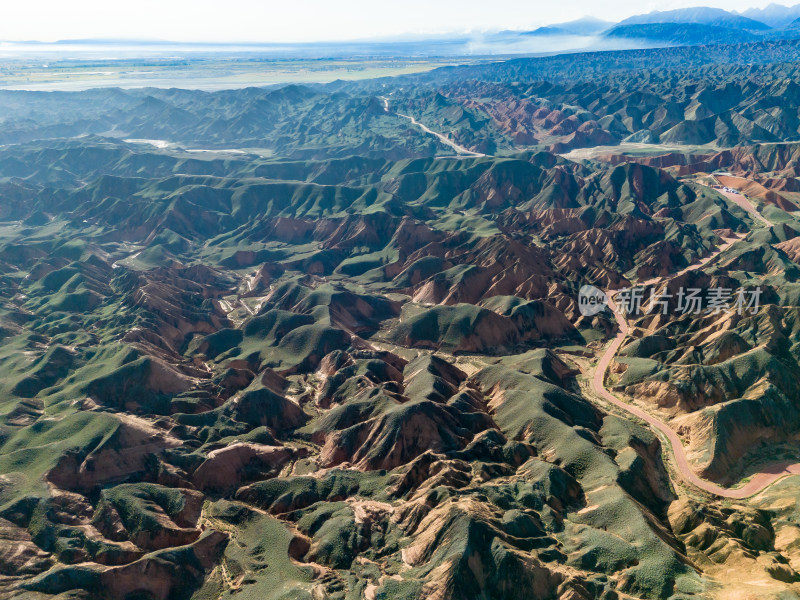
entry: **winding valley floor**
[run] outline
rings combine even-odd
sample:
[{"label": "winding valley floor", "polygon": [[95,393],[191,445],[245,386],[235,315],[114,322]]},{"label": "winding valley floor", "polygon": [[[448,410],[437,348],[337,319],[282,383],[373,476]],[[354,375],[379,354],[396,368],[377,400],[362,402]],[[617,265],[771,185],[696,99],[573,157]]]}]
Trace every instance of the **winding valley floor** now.
[{"label": "winding valley floor", "polygon": [[[705,480],[696,474],[689,463],[682,441],[676,432],[668,425],[644,410],[618,399],[605,385],[605,376],[617,353],[628,338],[630,330],[626,317],[614,301],[613,296],[616,292],[609,292],[609,307],[619,326],[619,332],[600,358],[592,376],[592,390],[604,399],[638,419],[642,420],[666,437],[670,444],[675,466],[682,479],[688,483],[706,492],[726,498],[743,499],[756,495],[771,485],[788,476],[800,474],[800,463],[779,462],[768,466],[762,471],[753,474],[743,486],[736,488],[726,488]],[[772,222],[763,217],[754,205],[742,194],[727,191],[722,193],[730,200],[747,211],[752,217],[769,227],[774,226]],[[683,271],[695,270],[710,262],[742,238],[727,239],[715,252]],[[665,283],[669,278],[655,278],[646,282],[647,286]]]}]

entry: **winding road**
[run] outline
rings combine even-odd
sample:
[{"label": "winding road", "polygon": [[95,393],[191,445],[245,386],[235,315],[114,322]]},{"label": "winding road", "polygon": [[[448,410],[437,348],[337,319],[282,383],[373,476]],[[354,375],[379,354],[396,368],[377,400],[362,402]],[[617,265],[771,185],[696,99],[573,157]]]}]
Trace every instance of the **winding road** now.
[{"label": "winding road", "polygon": [[[620,400],[605,387],[605,376],[612,361],[630,333],[630,328],[623,313],[614,301],[613,297],[617,292],[610,292],[608,305],[619,325],[619,332],[600,359],[595,369],[591,382],[592,389],[596,394],[617,407],[642,420],[660,432],[669,440],[674,458],[674,464],[683,480],[709,493],[726,498],[741,499],[753,496],[784,477],[800,474],[800,463],[776,463],[753,475],[745,485],[737,488],[726,488],[700,478],[691,468],[682,442],[674,430],[665,423],[644,410]],[[701,268],[745,236],[730,238],[711,255],[673,276],[648,280],[645,284],[654,285],[668,281],[683,273]],[[774,225],[761,215],[750,201],[741,194],[719,191],[730,200],[744,209],[755,219],[768,226]]]},{"label": "winding road", "polygon": [[[644,410],[620,400],[605,387],[605,376],[612,361],[630,333],[630,329],[625,317],[612,298],[617,292],[609,292],[608,305],[619,325],[620,331],[599,360],[591,380],[591,387],[596,394],[626,412],[642,420],[663,434],[670,443],[676,468],[683,480],[708,493],[731,499],[743,499],[756,495],[774,483],[790,475],[800,475],[800,463],[781,462],[770,465],[763,470],[752,475],[744,486],[736,488],[726,488],[700,478],[691,468],[682,442],[676,432],[665,423]],[[745,234],[724,239],[724,243],[713,253],[678,273],[668,277],[654,278],[643,283],[648,286],[661,284],[687,272],[702,268],[736,243],[744,239]],[[394,112],[399,116],[407,119],[427,134],[437,137],[441,142],[455,150],[459,154],[456,158],[488,156],[470,150],[452,141],[443,134],[435,132],[409,115]],[[717,190],[721,194],[747,212],[753,220],[769,227],[775,225],[765,218],[745,196],[739,193]],[[390,112],[388,98],[382,97],[385,112]]]},{"label": "winding road", "polygon": [[[454,150],[459,155],[453,158],[472,157],[486,157],[487,154],[475,152],[454,142],[443,134],[432,130],[423,124],[419,122],[412,116],[396,112],[393,113],[408,120],[414,125],[427,134],[435,136],[443,143]],[[389,101],[387,97],[380,97],[384,103],[384,109],[386,113],[390,112],[389,105]]]}]

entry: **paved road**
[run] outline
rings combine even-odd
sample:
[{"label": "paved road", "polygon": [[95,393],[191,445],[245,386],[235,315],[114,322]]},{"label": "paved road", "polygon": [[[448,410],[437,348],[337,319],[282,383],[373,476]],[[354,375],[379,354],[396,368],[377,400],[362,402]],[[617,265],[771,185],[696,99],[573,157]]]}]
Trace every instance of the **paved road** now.
[{"label": "paved road", "polygon": [[[619,325],[620,331],[599,361],[595,369],[591,383],[593,391],[609,402],[644,421],[662,433],[670,442],[675,460],[675,465],[681,477],[687,482],[709,493],[728,498],[741,499],[755,495],[777,481],[787,476],[800,474],[800,463],[776,463],[753,475],[744,486],[732,489],[722,487],[699,477],[692,469],[688,461],[684,447],[678,435],[665,423],[642,409],[621,401],[604,386],[605,375],[611,363],[628,336],[630,329],[625,317],[612,298],[616,292],[610,292],[609,306]],[[740,194],[727,193],[723,194],[765,225],[772,226],[772,223],[760,215],[750,201]],[[730,238],[711,255],[686,269],[679,274],[698,269],[712,260],[723,251],[745,237],[740,236],[735,238]],[[653,285],[672,279],[675,275],[670,277],[650,279],[646,284]]]}]

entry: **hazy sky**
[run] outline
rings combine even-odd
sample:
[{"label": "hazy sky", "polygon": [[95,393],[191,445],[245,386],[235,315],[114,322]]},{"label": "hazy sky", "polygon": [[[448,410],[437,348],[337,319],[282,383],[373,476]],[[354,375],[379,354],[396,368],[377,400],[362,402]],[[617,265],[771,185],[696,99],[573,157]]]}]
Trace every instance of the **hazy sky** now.
[{"label": "hazy sky", "polygon": [[2,17],[0,21],[0,40],[31,40],[50,41],[80,38],[143,38],[185,41],[243,41],[278,42],[355,39],[401,35],[525,28],[577,18],[589,14],[612,21],[643,12],[701,5],[737,10],[767,5],[770,0],[643,0],[401,0],[394,2],[383,0],[99,0],[2,0]]}]

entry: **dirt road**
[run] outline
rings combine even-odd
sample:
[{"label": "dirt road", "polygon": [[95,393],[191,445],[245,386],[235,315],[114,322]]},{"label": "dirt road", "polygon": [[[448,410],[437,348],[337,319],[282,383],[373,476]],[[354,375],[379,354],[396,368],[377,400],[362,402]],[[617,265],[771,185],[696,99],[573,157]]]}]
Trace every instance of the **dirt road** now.
[{"label": "dirt road", "polygon": [[[610,292],[609,307],[618,322],[620,331],[600,359],[594,371],[591,383],[594,392],[609,402],[645,422],[659,431],[669,440],[674,458],[674,463],[681,477],[687,482],[709,493],[728,498],[739,499],[751,497],[786,476],[800,474],[800,463],[776,463],[751,476],[746,484],[738,488],[725,488],[701,478],[694,472],[689,464],[683,444],[677,434],[665,423],[642,409],[622,401],[605,387],[605,376],[611,363],[628,336],[630,330],[625,316],[613,300],[614,292]],[[748,212],[755,219],[768,226],[774,225],[762,216],[751,202],[740,194],[725,192],[725,196]],[[707,264],[722,252],[745,237],[728,238],[714,253],[686,269],[680,273],[698,269]],[[645,283],[649,285],[658,285],[678,275],[652,279]]]},{"label": "dirt road", "polygon": [[[486,154],[475,152],[454,142],[443,134],[432,130],[423,124],[419,122],[412,116],[396,112],[393,113],[408,120],[414,125],[419,128],[424,132],[437,138],[443,143],[454,150],[461,157],[483,157],[487,156]],[[390,112],[389,105],[389,101],[387,97],[380,97],[384,102],[384,108],[385,112]]]}]

